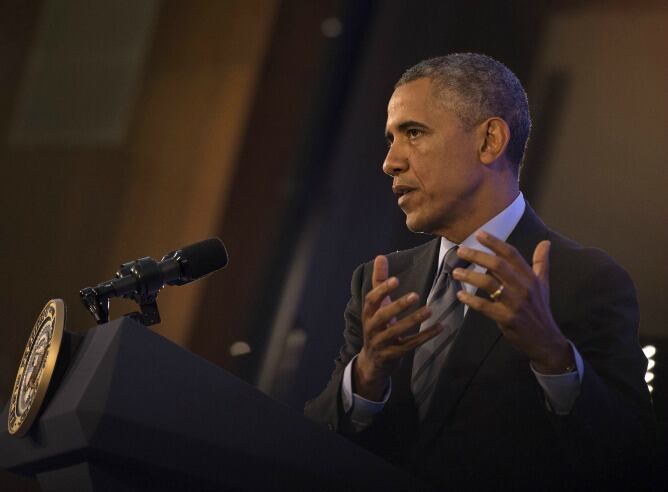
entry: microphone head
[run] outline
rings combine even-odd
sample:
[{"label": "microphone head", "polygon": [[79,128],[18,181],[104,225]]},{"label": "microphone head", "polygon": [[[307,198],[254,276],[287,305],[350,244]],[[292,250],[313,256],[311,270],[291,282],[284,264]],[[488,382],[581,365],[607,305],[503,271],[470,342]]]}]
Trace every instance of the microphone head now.
[{"label": "microphone head", "polygon": [[192,244],[181,249],[180,256],[182,259],[187,261],[189,275],[193,281],[226,266],[228,262],[228,257],[226,249],[222,241],[218,238],[214,237]]}]

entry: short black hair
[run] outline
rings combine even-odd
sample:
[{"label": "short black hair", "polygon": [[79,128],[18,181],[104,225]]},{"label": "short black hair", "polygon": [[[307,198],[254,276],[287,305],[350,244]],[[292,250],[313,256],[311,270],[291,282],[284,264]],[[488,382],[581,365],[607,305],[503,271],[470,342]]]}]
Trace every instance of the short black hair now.
[{"label": "short black hair", "polygon": [[435,82],[438,86],[450,98],[444,99],[444,104],[458,116],[466,128],[470,129],[490,117],[500,117],[509,125],[511,135],[506,152],[508,157],[516,165],[515,170],[518,174],[523,160],[531,128],[531,120],[526,92],[516,75],[502,63],[486,55],[474,53],[456,53],[425,60],[406,70],[396,84],[395,88],[421,78],[428,78]]}]

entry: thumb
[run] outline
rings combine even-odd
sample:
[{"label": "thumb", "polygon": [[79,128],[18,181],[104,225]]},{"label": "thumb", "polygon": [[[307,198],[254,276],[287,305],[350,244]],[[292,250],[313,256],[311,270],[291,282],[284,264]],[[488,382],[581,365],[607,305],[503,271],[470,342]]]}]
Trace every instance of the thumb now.
[{"label": "thumb", "polygon": [[534,251],[532,268],[535,274],[543,283],[548,284],[549,280],[549,254],[551,245],[551,241],[544,240],[539,243]]}]

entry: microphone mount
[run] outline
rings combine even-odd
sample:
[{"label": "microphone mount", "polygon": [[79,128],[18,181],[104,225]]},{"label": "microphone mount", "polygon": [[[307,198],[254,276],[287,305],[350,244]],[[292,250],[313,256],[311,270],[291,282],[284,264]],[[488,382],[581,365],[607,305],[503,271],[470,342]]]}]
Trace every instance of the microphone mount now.
[{"label": "microphone mount", "polygon": [[142,258],[122,264],[113,279],[93,287],[86,287],[80,291],[81,300],[98,324],[103,324],[109,321],[110,298],[121,297],[131,299],[138,304],[140,311],[127,314],[132,319],[147,326],[157,324],[161,321],[157,303],[157,294],[166,285],[183,285],[204,276],[226,266],[228,259],[224,244],[217,238],[211,238],[166,254],[159,262],[149,257]]},{"label": "microphone mount", "polygon": [[[161,320],[157,304],[157,296],[159,291],[163,286],[157,262],[148,256],[134,261],[125,263],[121,265],[113,280],[99,284],[95,287],[86,287],[79,292],[84,304],[91,313],[99,325],[109,322],[110,297],[122,297],[131,299],[138,304],[140,311],[126,314],[126,316],[147,326],[158,324]],[[139,285],[137,289],[132,289],[132,285]]]}]

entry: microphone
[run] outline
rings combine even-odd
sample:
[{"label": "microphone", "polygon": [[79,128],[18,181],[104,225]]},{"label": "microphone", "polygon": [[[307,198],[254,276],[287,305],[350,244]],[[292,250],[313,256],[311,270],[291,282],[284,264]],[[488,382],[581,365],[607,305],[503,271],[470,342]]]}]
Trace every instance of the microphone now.
[{"label": "microphone", "polygon": [[[218,238],[210,238],[168,253],[158,262],[152,258],[146,257],[122,264],[113,279],[101,283],[94,287],[86,287],[79,292],[83,302],[99,324],[108,322],[109,299],[113,297],[130,298],[138,302],[145,316],[139,320],[146,324],[156,324],[160,319],[157,309],[156,298],[159,291],[166,285],[183,285],[203,277],[226,266],[228,262],[228,256],[223,242]],[[141,313],[134,313],[136,316],[142,317]]]}]

